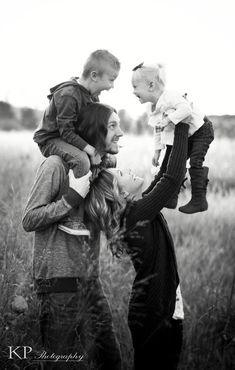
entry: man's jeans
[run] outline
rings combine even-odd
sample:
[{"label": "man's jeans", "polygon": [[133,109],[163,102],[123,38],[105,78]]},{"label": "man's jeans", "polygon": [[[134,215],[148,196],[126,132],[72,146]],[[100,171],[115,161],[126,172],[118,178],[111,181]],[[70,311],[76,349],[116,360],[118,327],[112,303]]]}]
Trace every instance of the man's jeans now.
[{"label": "man's jeans", "polygon": [[50,355],[53,353],[61,357],[62,355],[73,356],[78,361],[67,361],[47,362],[45,369],[87,369],[86,365],[88,362],[91,369],[112,370],[121,370],[121,358],[119,346],[114,331],[112,323],[112,318],[109,305],[102,289],[99,279],[95,279],[88,282],[82,280],[78,292],[53,293],[39,294],[40,306],[40,326],[43,345],[46,352]]},{"label": "man's jeans", "polygon": [[70,144],[64,141],[59,138],[49,140],[44,146],[39,145],[40,150],[45,157],[48,157],[52,155],[57,155],[68,164],[69,168],[73,170],[75,178],[78,178],[85,175],[89,171],[90,167],[90,161],[88,156],[85,152]]}]

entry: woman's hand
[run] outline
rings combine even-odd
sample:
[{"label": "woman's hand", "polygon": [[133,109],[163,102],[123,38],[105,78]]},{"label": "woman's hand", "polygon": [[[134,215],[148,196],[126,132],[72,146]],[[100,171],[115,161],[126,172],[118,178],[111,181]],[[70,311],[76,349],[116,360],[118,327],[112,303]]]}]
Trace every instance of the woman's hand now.
[{"label": "woman's hand", "polygon": [[72,170],[70,170],[69,173],[69,184],[70,188],[71,188],[79,194],[80,194],[81,197],[85,198],[89,191],[90,187],[90,177],[92,173],[90,170],[86,175],[85,175],[79,178],[75,178]]}]

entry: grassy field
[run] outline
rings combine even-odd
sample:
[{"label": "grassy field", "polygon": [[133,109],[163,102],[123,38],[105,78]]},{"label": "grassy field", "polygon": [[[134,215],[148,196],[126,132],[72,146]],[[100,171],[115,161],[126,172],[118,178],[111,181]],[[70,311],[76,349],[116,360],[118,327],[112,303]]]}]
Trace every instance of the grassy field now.
[{"label": "grassy field", "polygon": [[[174,210],[163,210],[173,235],[178,259],[185,310],[185,341],[179,370],[227,369],[235,369],[235,300],[234,296],[235,236],[235,161],[234,140],[222,138],[214,141],[208,155],[206,164],[210,166],[209,210],[201,214],[186,215]],[[0,195],[0,280],[1,290],[0,313],[0,357],[6,355],[7,346],[28,345],[40,350],[39,336],[37,324],[37,305],[32,286],[32,242],[33,234],[24,232],[21,225],[22,212],[38,165],[42,158],[36,146],[32,141],[32,132],[0,132],[0,154],[1,158],[0,179],[1,188]],[[120,341],[125,363],[124,370],[131,369],[132,348],[126,317],[129,294],[134,272],[128,257],[114,262],[103,244],[100,262],[102,281],[113,311],[115,327]],[[153,173],[150,165],[152,152],[152,139],[147,136],[142,137],[126,136],[122,141],[122,148],[118,157],[120,167],[131,167],[139,175],[145,177],[146,185],[150,180]],[[25,314],[13,313],[10,306],[15,293],[26,297],[29,308]],[[179,205],[185,203],[190,197],[189,187],[180,195]],[[0,369],[12,369],[2,358]],[[18,361],[14,368],[21,368]]]}]

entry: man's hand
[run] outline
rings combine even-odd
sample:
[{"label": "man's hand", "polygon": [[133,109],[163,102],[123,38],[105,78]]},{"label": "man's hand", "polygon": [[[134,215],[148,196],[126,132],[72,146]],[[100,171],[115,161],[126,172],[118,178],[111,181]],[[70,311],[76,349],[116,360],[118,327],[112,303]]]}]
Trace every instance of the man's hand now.
[{"label": "man's hand", "polygon": [[88,144],[84,147],[84,151],[91,157],[91,156],[95,156],[96,152],[95,148],[92,146]]},{"label": "man's hand", "polygon": [[100,154],[98,154],[97,150],[92,146],[88,144],[87,144],[85,148],[84,149],[85,152],[89,155],[91,163],[91,165],[98,165],[100,164],[102,159],[101,158]]},{"label": "man's hand", "polygon": [[69,173],[69,184],[70,188],[71,188],[79,194],[80,194],[81,197],[85,198],[89,191],[90,187],[90,177],[92,173],[90,170],[86,175],[85,175],[79,178],[75,178],[72,170],[70,170]]}]

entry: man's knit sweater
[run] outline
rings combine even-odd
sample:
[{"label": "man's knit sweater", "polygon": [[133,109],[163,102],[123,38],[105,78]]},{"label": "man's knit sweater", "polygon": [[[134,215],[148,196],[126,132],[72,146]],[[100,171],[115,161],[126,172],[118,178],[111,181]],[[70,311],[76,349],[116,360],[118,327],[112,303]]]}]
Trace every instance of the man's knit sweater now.
[{"label": "man's knit sweater", "polygon": [[[129,308],[129,323],[133,336],[133,340],[137,343],[142,343],[148,340],[152,333],[166,321],[171,319],[173,315],[175,307],[176,291],[179,281],[178,273],[173,241],[166,222],[163,216],[160,212],[166,203],[179,187],[184,177],[187,157],[188,124],[180,123],[176,126],[175,133],[174,144],[166,172],[159,182],[153,181],[153,187],[151,191],[141,199],[134,202],[127,208],[124,217],[126,232],[126,241],[136,272]],[[137,224],[142,221],[142,225]]]},{"label": "man's knit sweater", "polygon": [[23,226],[26,231],[35,231],[34,239],[33,266],[35,286],[37,292],[76,291],[77,287],[76,279],[92,279],[98,276],[99,241],[92,246],[85,236],[76,236],[70,235],[58,229],[57,224],[63,217],[67,216],[72,208],[77,208],[82,205],[83,199],[80,195],[70,188],[67,173],[69,169],[65,167],[65,163],[57,156],[51,156],[42,163],[39,169],[26,206],[23,217]]}]

